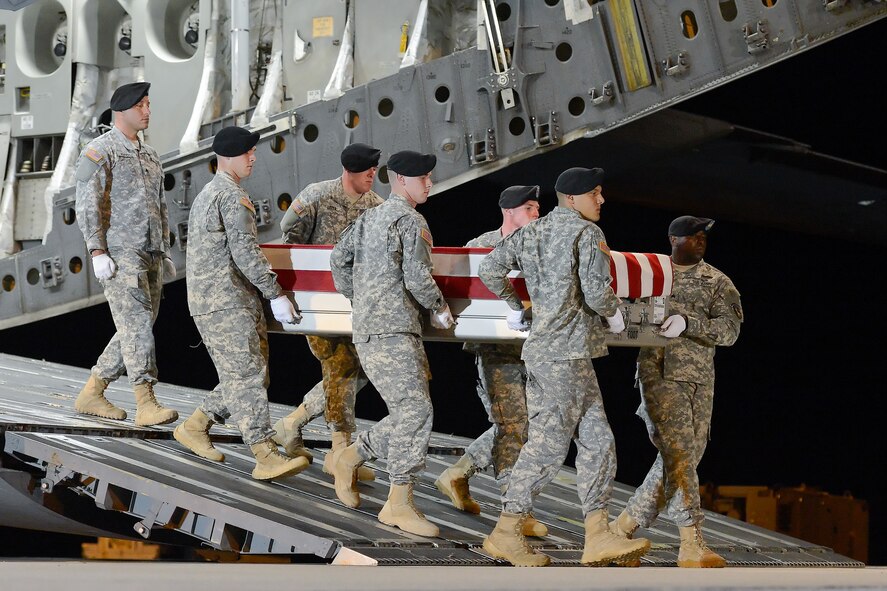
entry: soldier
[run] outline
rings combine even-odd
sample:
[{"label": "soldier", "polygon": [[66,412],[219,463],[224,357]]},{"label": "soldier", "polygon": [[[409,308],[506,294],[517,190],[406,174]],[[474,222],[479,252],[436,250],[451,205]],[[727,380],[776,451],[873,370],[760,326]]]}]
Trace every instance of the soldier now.
[{"label": "soldier", "polygon": [[218,158],[217,174],[200,192],[191,205],[187,259],[187,281],[189,309],[218,373],[219,383],[190,417],[174,430],[175,439],[199,456],[216,461],[224,461],[224,455],[213,447],[208,433],[213,423],[223,423],[232,416],[257,461],[251,477],[258,480],[268,480],[300,472],[310,464],[305,457],[288,458],[280,454],[271,437],[275,432],[271,429],[267,393],[267,330],[262,305],[257,292],[270,301],[274,318],[283,323],[299,322],[301,318],[290,299],[284,295],[258,244],[254,205],[240,183],[251,174],[259,135],[238,127],[226,127],[216,134],[212,147]]},{"label": "soldier", "polygon": [[176,267],[169,257],[169,234],[167,208],[162,183],[163,172],[156,151],[141,140],[138,133],[148,128],[150,117],[149,82],[138,82],[117,87],[109,104],[116,114],[112,129],[88,143],[79,159],[76,175],[76,217],[92,260],[94,274],[102,286],[117,330],[92,369],[90,377],[73,404],[77,412],[116,420],[126,419],[126,411],[113,405],[103,396],[108,384],[126,373],[133,388],[137,405],[135,425],[148,426],[170,423],[178,418],[177,412],[159,405],[152,389],[157,379],[153,324],[159,310],[163,278],[174,279]]},{"label": "soldier", "polygon": [[336,289],[353,302],[353,340],[366,373],[386,403],[390,414],[367,431],[361,432],[354,443],[332,454],[332,469],[337,497],[349,507],[358,507],[360,500],[356,487],[356,470],[365,460],[386,457],[391,483],[388,499],[378,517],[381,522],[421,536],[438,536],[439,530],[414,506],[412,490],[415,479],[424,467],[431,430],[433,415],[428,387],[429,367],[421,339],[422,328],[420,318],[425,308],[431,311],[431,326],[448,329],[454,322],[448,306],[432,276],[431,249],[433,240],[424,217],[415,210],[416,206],[426,202],[432,187],[431,172],[436,162],[436,156],[404,150],[392,155],[388,162],[391,195],[384,203],[368,211],[343,233],[331,256],[331,268]]},{"label": "soldier", "polygon": [[[522,345],[466,344],[463,349],[474,354],[479,377],[477,391],[492,426],[466,448],[465,454],[450,468],[444,471],[435,482],[438,489],[449,497],[457,509],[476,514],[480,514],[480,506],[470,495],[468,480],[477,472],[491,466],[504,496],[511,469],[526,438],[527,426],[526,393],[526,370],[521,359]],[[539,186],[511,186],[502,192],[498,201],[503,220],[500,228],[483,234],[467,243],[466,247],[493,248],[505,237],[539,217]],[[523,535],[547,536],[547,527],[530,515],[523,524]]]},{"label": "soldier", "polygon": [[[510,327],[531,330],[521,353],[527,369],[528,438],[515,463],[503,502],[503,510],[494,531],[484,540],[483,548],[494,557],[505,559],[518,566],[545,566],[550,558],[528,547],[521,526],[532,509],[534,496],[555,477],[566,456],[571,437],[577,442],[577,485],[585,520],[585,548],[580,562],[593,566],[629,561],[649,550],[649,540],[628,540],[608,532],[607,507],[616,470],[614,439],[607,420],[592,360],[607,354],[600,317],[606,318],[611,333],[624,331],[624,322],[618,300],[610,286],[609,253],[603,233],[594,223],[601,217],[603,169],[570,168],[559,176],[555,186],[559,204],[551,213],[506,237],[481,263],[478,275],[492,292],[505,300],[511,309],[507,317]],[[521,269],[533,307],[532,328],[527,325],[525,308],[508,278],[509,271]]]},{"label": "soldier", "polygon": [[[302,441],[302,427],[322,413],[331,429],[332,449],[325,457],[323,471],[330,474],[332,453],[349,445],[352,433],[356,430],[354,415],[356,393],[368,383],[350,337],[324,337],[308,335],[307,339],[311,353],[321,362],[322,380],[306,394],[302,403],[294,412],[276,423],[274,440],[292,457],[300,455],[312,460]],[[371,189],[379,161],[380,151],[366,144],[356,143],[348,146],[341,152],[342,175],[337,178],[308,185],[295,199],[281,222],[284,242],[292,244],[335,244],[343,230],[356,220],[363,212],[382,203],[383,199]],[[358,480],[373,480],[376,476],[370,467],[361,466],[358,470]]]},{"label": "soldier", "polygon": [[615,533],[630,538],[639,527],[648,527],[665,508],[679,529],[681,540],[678,559],[679,567],[724,567],[727,561],[706,546],[701,531],[702,516],[697,469],[709,437],[713,400],[715,346],[732,346],[738,338],[743,317],[739,293],[729,278],[720,271],[703,260],[713,220],[683,215],[671,222],[668,231],[675,273],[670,305],[673,312],[661,326],[661,335],[673,339],[666,347],[641,349],[639,353],[637,379],[642,401],[637,413],[646,423],[651,440],[659,452],[644,481],[629,501],[626,508],[610,526]]}]

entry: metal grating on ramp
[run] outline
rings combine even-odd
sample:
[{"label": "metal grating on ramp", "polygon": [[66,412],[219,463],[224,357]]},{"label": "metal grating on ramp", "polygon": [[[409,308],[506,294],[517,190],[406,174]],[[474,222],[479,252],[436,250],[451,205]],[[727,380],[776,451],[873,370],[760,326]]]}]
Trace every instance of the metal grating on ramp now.
[{"label": "metal grating on ramp", "polygon": [[[213,426],[212,436],[227,459],[221,464],[194,456],[171,438],[174,425],[138,429],[131,423],[81,417],[72,412],[73,400],[89,373],[85,370],[0,354],[0,429],[3,441],[0,524],[18,524],[14,514],[32,505],[41,507],[30,520],[32,529],[100,531],[123,537],[139,536],[162,542],[243,554],[279,554],[330,561],[346,555],[390,565],[497,565],[479,549],[484,537],[493,529],[500,510],[498,486],[490,475],[478,474],[472,481],[472,493],[483,509],[478,517],[458,511],[436,489],[433,482],[471,440],[434,433],[427,466],[414,491],[417,505],[442,530],[439,539],[422,538],[382,524],[376,518],[387,497],[389,483],[384,461],[374,462],[378,480],[360,484],[362,505],[356,510],[345,507],[336,498],[331,478],[321,472],[322,460],[330,445],[326,425],[314,423],[305,433],[316,462],[299,475],[268,483],[251,479],[253,457],[232,428]],[[704,527],[709,544],[734,566],[864,566],[831,550],[709,512]],[[565,467],[537,499],[534,515],[551,529],[549,537],[530,542],[552,556],[554,565],[577,565],[584,540],[582,518],[575,491],[575,471]],[[660,520],[642,534],[653,542],[653,549],[642,561],[648,565],[675,565],[679,540],[675,527]],[[158,383],[157,397],[187,417],[206,392]],[[134,411],[131,392],[124,386],[111,386],[107,397],[128,411]],[[634,489],[617,484],[610,511],[622,509]],[[290,411],[290,406],[271,404],[274,420]]]}]

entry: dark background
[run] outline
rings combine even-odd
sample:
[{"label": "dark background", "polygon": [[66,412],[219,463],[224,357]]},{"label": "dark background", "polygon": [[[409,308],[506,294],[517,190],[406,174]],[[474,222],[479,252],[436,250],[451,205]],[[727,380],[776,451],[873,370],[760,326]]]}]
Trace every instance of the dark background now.
[{"label": "dark background", "polygon": [[[732,221],[707,210],[684,211],[678,203],[662,203],[660,208],[633,206],[604,185],[605,203],[600,224],[612,249],[669,253],[665,234],[670,219],[686,213],[717,218],[706,260],[728,274],[741,292],[746,319],[736,346],[718,350],[716,396],[711,442],[699,469],[701,481],[722,485],[810,486],[867,500],[870,507],[870,564],[887,564],[887,496],[883,491],[885,391],[882,370],[885,333],[884,247],[770,227]],[[822,153],[886,170],[885,100],[879,89],[886,25],[882,21],[678,105],[680,109],[797,140]],[[500,223],[496,197],[505,186],[518,182],[541,184],[543,214],[554,206],[553,184],[558,173],[569,166],[607,166],[607,154],[596,154],[594,140],[582,140],[437,195],[419,209],[429,221],[437,245],[459,245]],[[114,329],[106,304],[2,332],[2,352],[90,368]],[[615,349],[596,365],[618,451],[618,481],[638,485],[655,455],[641,422],[634,414],[639,398],[632,386],[636,349]],[[216,375],[187,310],[183,280],[168,286],[155,330],[161,381],[208,389],[215,385]],[[434,377],[431,383],[436,431],[475,437],[489,426],[475,392],[472,360],[456,344],[426,343]],[[302,337],[271,334],[271,401],[296,405],[321,375]],[[0,554],[39,555],[66,543],[63,536],[35,534],[0,543]],[[379,420],[386,409],[370,386],[359,395],[358,416]],[[811,195],[811,207],[827,208],[831,195]]]}]

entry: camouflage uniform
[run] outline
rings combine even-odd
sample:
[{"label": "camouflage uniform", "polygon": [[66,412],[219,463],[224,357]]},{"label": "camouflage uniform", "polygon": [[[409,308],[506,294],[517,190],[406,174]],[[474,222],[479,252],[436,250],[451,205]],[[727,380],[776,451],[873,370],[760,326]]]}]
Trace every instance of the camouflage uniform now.
[{"label": "camouflage uniform", "polygon": [[189,233],[187,259],[187,281],[189,310],[215,365],[220,383],[204,400],[199,408],[215,422],[223,423],[233,415],[245,442],[250,445],[269,439],[273,432],[270,423],[267,395],[267,329],[257,289],[266,300],[274,299],[283,293],[258,243],[254,207],[247,192],[226,172],[219,172],[201,191],[192,204],[189,219]]},{"label": "camouflage uniform", "polygon": [[331,254],[331,269],[337,290],[353,302],[353,341],[366,372],[388,407],[389,415],[356,438],[357,448],[363,459],[386,458],[392,485],[409,484],[424,467],[433,416],[428,386],[430,375],[427,359],[421,340],[423,307],[437,313],[446,303],[432,276],[431,250],[432,238],[425,219],[401,196],[392,194],[384,203],[368,211],[346,230]]},{"label": "camouflage uniform", "polygon": [[[356,429],[354,414],[356,393],[369,383],[363,371],[355,348],[350,337],[332,337],[306,336],[311,353],[321,362],[322,381],[313,387],[304,397],[303,403],[311,420],[323,413],[332,430],[353,433]],[[297,196],[281,221],[284,242],[292,244],[336,244],[343,230],[356,220],[363,212],[382,203],[382,198],[371,190],[353,201],[346,195],[341,177],[309,185]]]},{"label": "camouflage uniform", "polygon": [[[512,468],[527,437],[526,380],[526,369],[520,357],[522,345],[511,345],[475,344],[466,343],[463,349],[474,354],[478,373],[477,392],[492,426],[468,446],[465,453],[471,460],[475,471],[492,466],[500,486],[506,485]],[[467,243],[465,247],[477,247],[486,248],[495,247],[502,239],[501,228],[483,234]]]},{"label": "camouflage uniform", "polygon": [[504,239],[481,263],[478,275],[492,292],[505,300],[513,310],[522,309],[522,302],[507,277],[510,270],[521,269],[533,306],[533,322],[521,356],[527,367],[527,409],[529,417],[528,438],[513,469],[503,503],[504,512],[521,514],[531,511],[534,497],[558,472],[567,454],[571,436],[577,444],[577,486],[584,515],[606,507],[611,493],[616,464],[614,439],[607,420],[591,358],[607,355],[601,318],[615,315],[619,301],[610,287],[609,252],[601,229],[568,208],[556,207],[552,212],[520,229]]},{"label": "camouflage uniform", "polygon": [[672,313],[685,315],[688,321],[686,330],[663,348],[642,348],[638,358],[638,376],[642,401],[637,413],[645,421],[651,440],[660,452],[644,481],[631,498],[625,510],[643,527],[648,527],[665,507],[679,528],[702,522],[703,516],[700,506],[699,486],[696,468],[705,450],[710,430],[713,400],[715,346],[731,346],[737,340],[743,318],[739,293],[728,277],[712,266],[702,261],[687,271],[676,270],[670,303]]},{"label": "camouflage uniform", "polygon": [[94,375],[109,382],[127,373],[132,384],[154,383],[158,380],[152,326],[159,310],[162,288],[162,261],[169,251],[168,213],[162,185],[163,171],[155,149],[140,141],[134,144],[116,127],[90,142],[81,154],[76,171],[76,219],[85,239],[88,251],[102,249],[116,262],[118,268],[115,277],[101,281],[117,331],[91,370]]}]

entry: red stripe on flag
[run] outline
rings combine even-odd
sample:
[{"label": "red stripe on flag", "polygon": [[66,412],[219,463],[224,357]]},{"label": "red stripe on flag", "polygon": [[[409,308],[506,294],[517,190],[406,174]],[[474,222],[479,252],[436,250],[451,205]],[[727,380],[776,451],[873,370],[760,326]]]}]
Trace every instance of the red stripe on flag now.
[{"label": "red stripe on flag", "polygon": [[[278,276],[278,282],[285,291],[336,293],[331,272],[327,271],[310,271],[304,270],[296,272],[291,270],[274,269]],[[433,276],[445,298],[452,299],[477,299],[488,300],[499,299],[476,277],[444,276]],[[529,300],[524,278],[513,278],[511,281],[518,295],[524,300]]]},{"label": "red stripe on flag", "polygon": [[664,272],[659,258],[655,254],[645,253],[645,255],[649,262],[653,273],[652,294],[661,294],[664,288]]},{"label": "red stripe on flag", "polygon": [[623,253],[626,259],[628,271],[628,286],[629,298],[638,298],[642,292],[642,286],[641,277],[642,271],[639,263],[636,257],[633,253]]}]

